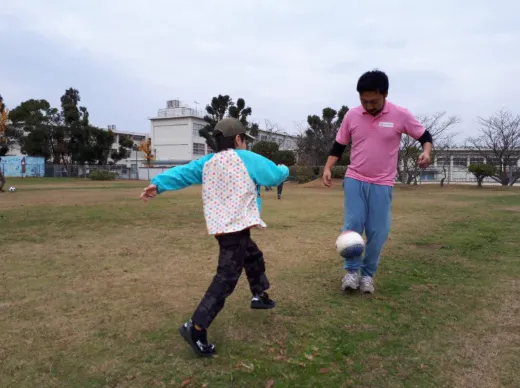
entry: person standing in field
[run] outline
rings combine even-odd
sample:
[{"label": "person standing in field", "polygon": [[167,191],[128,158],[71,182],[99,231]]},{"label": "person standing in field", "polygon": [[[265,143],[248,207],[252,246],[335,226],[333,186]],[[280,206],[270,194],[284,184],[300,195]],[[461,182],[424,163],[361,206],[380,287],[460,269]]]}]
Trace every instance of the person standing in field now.
[{"label": "person standing in field", "polygon": [[6,182],[3,172],[2,164],[1,161],[1,157],[0,160],[0,192],[4,192],[3,188]]},{"label": "person standing in field", "polygon": [[263,253],[251,238],[251,229],[258,226],[265,227],[264,221],[260,218],[261,204],[258,186],[276,186],[288,178],[289,170],[287,166],[277,165],[268,159],[246,149],[246,138],[254,139],[247,134],[244,126],[235,118],[226,118],[217,123],[214,130],[216,153],[207,155],[186,165],[173,168],[155,177],[141,195],[141,199],[148,200],[165,191],[179,190],[194,184],[202,184],[203,207],[208,233],[215,236],[220,248],[217,272],[210,286],[190,319],[179,330],[181,335],[197,355],[207,357],[215,354],[215,346],[207,341],[207,330],[224,306],[227,297],[232,294],[244,268],[252,295],[250,307],[254,309],[270,309],[275,307],[275,303],[266,292],[270,285],[266,275]]},{"label": "person standing in field", "polygon": [[21,168],[22,178],[25,178],[26,176],[26,160],[24,156],[21,161]]},{"label": "person standing in field", "polygon": [[383,71],[375,70],[364,73],[359,79],[357,85],[361,105],[349,110],[343,120],[326,163],[323,174],[323,181],[326,187],[332,186],[331,169],[341,157],[347,145],[351,142],[350,164],[343,182],[344,198],[344,220],[343,231],[351,230],[361,234],[365,231],[367,242],[364,257],[361,256],[345,259],[344,266],[346,273],[342,280],[342,290],[359,289],[364,293],[373,293],[375,289],[373,280],[378,268],[381,252],[390,231],[392,194],[397,171],[398,153],[402,134],[410,136],[420,142],[423,150],[418,159],[419,167],[424,168],[430,165],[432,145],[432,136],[414,116],[406,109],[388,101],[389,79]]},{"label": "person standing in field", "polygon": [[283,187],[284,183],[282,182],[281,184],[277,186],[277,196],[279,200],[281,199],[282,191],[283,191]]}]

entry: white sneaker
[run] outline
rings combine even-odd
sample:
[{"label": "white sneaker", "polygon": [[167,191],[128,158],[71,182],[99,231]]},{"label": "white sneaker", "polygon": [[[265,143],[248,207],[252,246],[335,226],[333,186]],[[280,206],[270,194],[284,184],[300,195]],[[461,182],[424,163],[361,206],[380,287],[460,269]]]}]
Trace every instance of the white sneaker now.
[{"label": "white sneaker", "polygon": [[370,276],[363,276],[360,281],[360,291],[363,293],[368,293],[373,294],[375,290],[373,280]]},{"label": "white sneaker", "polygon": [[357,290],[359,287],[360,280],[360,276],[358,272],[354,273],[346,273],[342,281],[342,288],[341,286],[342,291],[344,291],[348,289],[353,290]]}]

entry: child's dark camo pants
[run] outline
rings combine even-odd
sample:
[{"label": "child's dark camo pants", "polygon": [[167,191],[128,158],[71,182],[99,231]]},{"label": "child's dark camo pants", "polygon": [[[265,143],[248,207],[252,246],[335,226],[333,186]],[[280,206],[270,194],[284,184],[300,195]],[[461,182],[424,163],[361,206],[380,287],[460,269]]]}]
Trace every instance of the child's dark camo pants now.
[{"label": "child's dark camo pants", "polygon": [[206,330],[224,306],[226,298],[233,292],[244,268],[245,270],[251,291],[253,295],[260,294],[269,288],[269,282],[265,274],[265,266],[263,254],[259,249],[254,241],[250,238],[250,229],[239,232],[216,236],[220,247],[219,260],[216,274],[211,284],[192,317],[193,322]]}]

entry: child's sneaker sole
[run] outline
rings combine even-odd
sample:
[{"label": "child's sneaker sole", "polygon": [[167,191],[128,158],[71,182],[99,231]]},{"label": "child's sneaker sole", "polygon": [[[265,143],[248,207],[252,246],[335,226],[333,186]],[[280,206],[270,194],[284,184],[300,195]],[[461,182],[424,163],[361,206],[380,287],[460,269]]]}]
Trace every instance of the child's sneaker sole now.
[{"label": "child's sneaker sole", "polygon": [[276,305],[276,303],[274,301],[273,304],[268,304],[270,305],[264,304],[255,304],[251,303],[251,309],[256,309],[265,310],[274,308]]},{"label": "child's sneaker sole", "polygon": [[182,337],[190,346],[193,350],[197,356],[202,357],[213,357],[213,356],[215,352],[211,353],[206,353],[202,352],[195,342],[192,339],[190,331],[183,325],[179,328],[179,332]]}]

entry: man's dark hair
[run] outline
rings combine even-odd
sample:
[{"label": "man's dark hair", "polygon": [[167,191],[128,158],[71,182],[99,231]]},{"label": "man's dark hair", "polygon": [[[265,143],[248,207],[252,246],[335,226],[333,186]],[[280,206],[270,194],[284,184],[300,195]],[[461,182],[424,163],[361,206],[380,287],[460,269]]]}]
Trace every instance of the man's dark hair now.
[{"label": "man's dark hair", "polygon": [[389,81],[387,75],[383,72],[378,69],[366,72],[359,78],[357,85],[357,92],[361,94],[361,93],[369,91],[375,91],[384,94],[388,93],[389,85]]},{"label": "man's dark hair", "polygon": [[[214,136],[216,148],[215,152],[220,152],[229,149],[234,149],[235,147],[235,138],[236,136],[225,137],[219,132]],[[239,134],[240,138],[243,142],[245,139],[245,134]]]}]

